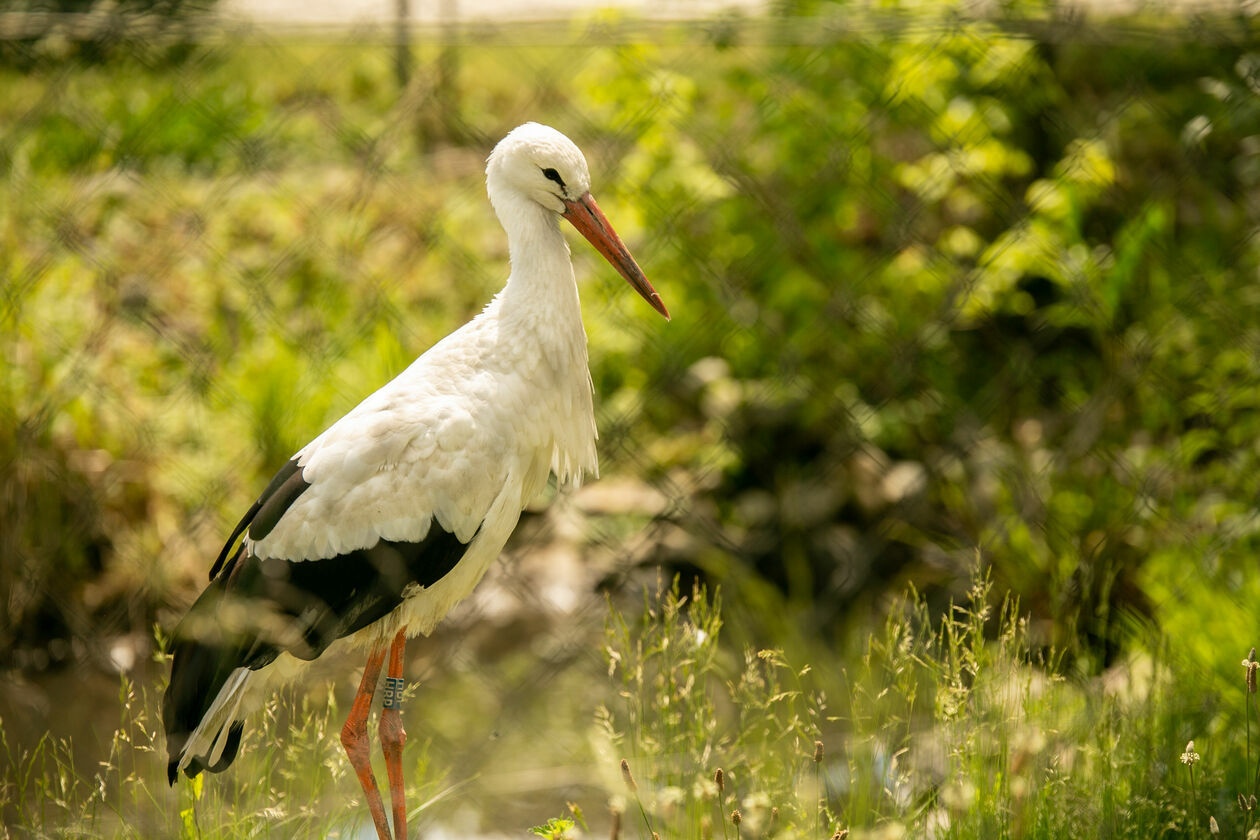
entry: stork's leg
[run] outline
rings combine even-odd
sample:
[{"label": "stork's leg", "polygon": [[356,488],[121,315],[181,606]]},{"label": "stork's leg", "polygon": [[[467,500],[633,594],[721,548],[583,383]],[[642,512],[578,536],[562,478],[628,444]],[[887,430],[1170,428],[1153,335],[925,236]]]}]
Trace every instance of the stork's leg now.
[{"label": "stork's leg", "polygon": [[382,799],[372,772],[367,730],[367,720],[386,649],[382,646],[370,652],[359,688],[341,733],[341,740],[360,782],[380,840],[391,840]]},{"label": "stork's leg", "polygon": [[388,775],[393,813],[394,837],[398,840],[406,840],[406,813],[402,765],[401,760],[406,737],[401,716],[401,696],[404,684],[403,677],[403,657],[406,639],[404,627],[397,633],[390,647],[386,683],[385,703],[381,713],[379,735]]}]

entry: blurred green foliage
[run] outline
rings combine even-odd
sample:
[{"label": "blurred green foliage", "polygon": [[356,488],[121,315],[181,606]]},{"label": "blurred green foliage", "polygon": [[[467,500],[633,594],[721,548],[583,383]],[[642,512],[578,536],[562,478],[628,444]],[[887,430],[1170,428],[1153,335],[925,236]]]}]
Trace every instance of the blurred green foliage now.
[{"label": "blurred green foliage", "polygon": [[586,248],[576,249],[590,336],[606,471],[647,479],[672,500],[650,557],[717,578],[764,635],[857,630],[910,580],[939,605],[962,590],[975,548],[1033,615],[1032,639],[1070,649],[1085,671],[1112,660],[1133,624],[1159,623],[1221,675],[1239,659],[1208,640],[1256,635],[1254,571],[1260,348],[1255,189],[1260,176],[1260,44],[1248,25],[1221,19],[1195,33],[1169,26],[1057,29],[1052,18],[961,20],[933,8],[865,18],[831,5],[797,9],[813,16],[656,29],[653,44],[582,39],[617,23],[604,18],[568,33],[569,48],[482,41],[458,48],[464,82],[446,143],[416,133],[438,102],[424,73],[399,94],[383,44],[211,39],[173,66],[140,51],[105,64],[71,59],[0,72],[0,283],[1,424],[0,569],[0,650],[147,628],[163,608],[185,602],[236,515],[277,463],[479,307],[507,276],[505,248],[481,189],[483,156],[503,132],[528,118],[556,124],[588,151],[598,196],[676,315],[666,328],[628,297]]},{"label": "blurred green foliage", "polygon": [[[658,437],[658,464],[703,477],[686,525],[694,539],[675,558],[739,585],[749,570],[775,581],[821,627],[861,612],[908,577],[932,593],[954,591],[975,546],[1037,619],[1034,636],[1078,653],[1087,671],[1114,657],[1133,621],[1189,616],[1175,603],[1193,591],[1207,601],[1229,591],[1240,644],[1258,629],[1241,605],[1255,597],[1260,288],[1256,284],[1257,138],[1260,134],[1256,39],[1245,25],[1191,37],[1159,26],[1129,38],[1114,30],[1029,37],[995,21],[942,20],[935,27],[907,14],[904,26],[783,47],[732,43],[703,63],[672,60],[667,50],[635,46],[601,55],[588,94],[598,124],[619,131],[627,102],[647,102],[617,178],[641,209],[654,273],[678,314],[674,328],[597,365],[597,383],[612,391],[627,367],[647,368],[647,378],[629,384],[655,395],[642,413]],[[841,10],[823,6],[813,28],[862,29]],[[1196,649],[1196,655],[1232,664],[1233,655]]]}]

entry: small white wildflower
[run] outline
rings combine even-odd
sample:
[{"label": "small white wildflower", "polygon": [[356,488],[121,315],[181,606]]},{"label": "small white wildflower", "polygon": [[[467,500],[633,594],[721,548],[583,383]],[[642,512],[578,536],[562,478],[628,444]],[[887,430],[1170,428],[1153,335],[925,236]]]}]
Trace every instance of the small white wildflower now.
[{"label": "small white wildflower", "polygon": [[1194,742],[1192,740],[1188,742],[1184,752],[1180,755],[1180,762],[1188,766],[1192,766],[1200,760],[1200,754],[1194,750]]}]

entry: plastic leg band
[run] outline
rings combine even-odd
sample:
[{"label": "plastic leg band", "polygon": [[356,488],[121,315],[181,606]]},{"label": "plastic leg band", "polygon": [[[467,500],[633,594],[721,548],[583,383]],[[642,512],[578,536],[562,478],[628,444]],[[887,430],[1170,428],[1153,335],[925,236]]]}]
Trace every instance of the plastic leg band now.
[{"label": "plastic leg band", "polygon": [[383,699],[383,709],[392,709],[401,710],[402,706],[402,702],[405,685],[405,680],[401,678],[386,677],[384,680]]}]

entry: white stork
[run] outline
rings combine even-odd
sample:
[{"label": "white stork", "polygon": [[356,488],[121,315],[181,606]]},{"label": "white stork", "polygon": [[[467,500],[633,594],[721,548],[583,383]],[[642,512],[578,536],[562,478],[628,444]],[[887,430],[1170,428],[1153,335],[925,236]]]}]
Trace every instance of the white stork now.
[{"label": "white stork", "polygon": [[395,839],[407,836],[400,752],[405,738],[399,712],[405,639],[430,632],[452,606],[469,594],[498,555],[527,505],[553,472],[563,487],[597,472],[594,418],[586,339],[569,249],[557,221],[568,219],[654,308],[668,319],[667,309],[589,193],[590,178],[583,154],[568,138],[550,127],[528,122],[509,133],[492,151],[486,169],[488,195],[509,240],[511,271],[507,283],[477,317],[430,348],[399,375],[306,445],[276,474],[233,531],[210,572],[210,582],[175,631],[171,676],[162,707],[169,754],[168,778],[225,770],[237,754],[245,717],[280,685],[295,678],[312,659],[345,648],[367,651],[367,663],[341,739],[360,781],[380,839],[390,840],[390,829],[369,760],[367,713],[388,651],[380,737],[389,779]]}]

